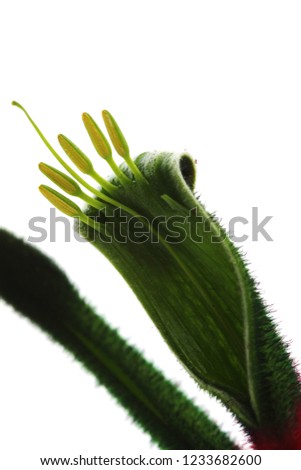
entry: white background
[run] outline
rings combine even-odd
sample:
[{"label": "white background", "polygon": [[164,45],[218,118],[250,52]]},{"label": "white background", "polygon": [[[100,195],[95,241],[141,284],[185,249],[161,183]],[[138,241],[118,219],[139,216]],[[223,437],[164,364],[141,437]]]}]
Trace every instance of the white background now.
[{"label": "white background", "polygon": [[[49,203],[38,194],[37,187],[44,179],[37,169],[38,161],[53,163],[52,158],[20,111],[10,105],[12,99],[19,101],[27,108],[56,147],[56,135],[61,132],[67,135],[89,154],[104,177],[109,171],[94,151],[81,122],[81,112],[88,111],[100,122],[100,110],[109,109],[119,122],[135,155],[147,150],[189,151],[198,161],[198,190],[208,209],[216,212],[226,225],[232,216],[250,217],[252,207],[259,207],[259,216],[273,215],[268,228],[274,242],[248,240],[242,245],[267,302],[272,305],[283,333],[291,342],[291,352],[296,359],[301,358],[300,305],[300,184],[301,68],[300,63],[301,29],[301,4],[293,1],[148,1],[86,0],[19,1],[1,2],[0,23],[1,54],[0,97],[1,159],[0,182],[1,225],[26,239],[30,235],[28,220],[35,216],[49,217]],[[103,454],[116,455],[124,451],[145,451],[153,449],[148,436],[139,430],[102,387],[59,347],[5,304],[0,302],[0,440],[6,456],[16,452],[35,468],[39,456],[67,456]],[[202,405],[241,442],[239,430],[233,427],[231,417],[194,385],[171,354],[131,291],[106,260],[90,244],[64,243],[63,231],[58,230],[56,243],[44,242],[38,247],[56,260],[66,271],[85,297],[114,325],[175,381]],[[18,468],[7,462],[5,468]]]}]

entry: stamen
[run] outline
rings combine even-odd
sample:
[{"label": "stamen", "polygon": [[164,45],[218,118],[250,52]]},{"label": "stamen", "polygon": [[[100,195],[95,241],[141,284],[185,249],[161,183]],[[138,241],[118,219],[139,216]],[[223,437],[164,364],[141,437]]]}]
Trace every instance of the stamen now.
[{"label": "stamen", "polygon": [[118,188],[100,176],[95,170],[92,163],[88,157],[69,139],[61,134],[58,136],[58,140],[62,148],[66,154],[77,167],[79,170],[85,174],[87,174],[93,178],[103,187],[109,192],[118,193]]},{"label": "stamen", "polygon": [[62,195],[58,192],[46,185],[40,185],[39,189],[43,196],[58,209],[65,214],[71,217],[80,217],[82,213],[81,209],[74,202]]},{"label": "stamen", "polygon": [[100,231],[101,229],[100,223],[93,220],[83,213],[79,207],[72,201],[50,187],[45,185],[40,185],[39,189],[42,195],[52,204],[59,210],[68,216],[75,218],[79,218],[83,222],[91,227],[95,230]]},{"label": "stamen", "polygon": [[129,183],[130,179],[123,173],[115,162],[112,156],[112,151],[110,146],[105,136],[91,116],[87,112],[82,115],[83,122],[95,149],[100,156],[107,161],[113,171],[119,180],[125,185]]},{"label": "stamen", "polygon": [[87,131],[96,150],[99,155],[104,159],[108,160],[112,158],[112,151],[110,145],[107,140],[105,136],[91,116],[87,113],[83,113],[82,118],[84,124]]},{"label": "stamen", "polygon": [[63,135],[61,134],[57,136],[59,143],[66,154],[82,173],[89,175],[93,169],[92,163],[88,157],[69,139]]},{"label": "stamen", "polygon": [[23,106],[13,100],[12,105],[16,106],[22,110],[42,140],[46,146],[57,160],[74,178],[77,181],[83,186],[95,195],[102,198],[102,193],[94,188],[90,185],[73,170],[60,156],[51,145],[33,120]]},{"label": "stamen", "polygon": [[111,114],[106,110],[102,111],[102,116],[107,130],[114,147],[117,152],[126,162],[134,175],[136,179],[144,182],[148,182],[147,181],[138,168],[130,156],[129,147],[126,140],[117,123]]},{"label": "stamen", "polygon": [[38,165],[41,172],[62,189],[69,194],[75,196],[79,196],[82,191],[78,184],[70,177],[51,166],[42,162]]},{"label": "stamen", "polygon": [[99,210],[103,210],[106,206],[100,202],[92,198],[81,190],[80,186],[71,178],[67,175],[63,173],[55,168],[42,162],[39,164],[39,168],[42,173],[63,190],[69,194],[73,196],[79,197],[93,207]]},{"label": "stamen", "polygon": [[102,111],[102,116],[107,130],[111,140],[117,153],[126,160],[130,157],[129,147],[124,136],[121,131],[117,123],[111,114],[106,110]]},{"label": "stamen", "polygon": [[12,105],[16,106],[22,110],[44,143],[49,150],[52,154],[59,162],[74,178],[78,182],[96,196],[110,203],[119,207],[118,202],[110,198],[94,188],[89,184],[74,171],[60,156],[51,145],[33,120],[23,106],[13,100]]},{"label": "stamen", "polygon": [[[132,215],[139,217],[137,213],[128,207],[116,200],[97,190],[89,184],[74,171],[60,156],[51,145],[33,120],[23,106],[13,100],[12,104],[22,110],[46,146],[52,154],[59,162],[71,175],[77,181],[83,186],[87,189],[93,194],[103,201],[123,210]],[[120,172],[124,178],[126,178],[127,182],[129,181],[125,175],[121,171],[121,170],[117,167]]]}]

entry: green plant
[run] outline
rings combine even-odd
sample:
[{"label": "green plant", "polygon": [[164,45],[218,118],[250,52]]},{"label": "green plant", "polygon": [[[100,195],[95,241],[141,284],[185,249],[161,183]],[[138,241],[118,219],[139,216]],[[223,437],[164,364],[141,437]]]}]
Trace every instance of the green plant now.
[{"label": "green plant", "polygon": [[[195,168],[193,160],[188,154],[158,153],[144,153],[132,160],[127,143],[115,120],[107,111],[103,111],[103,119],[114,148],[125,161],[119,168],[115,162],[108,140],[95,122],[86,112],[83,116],[84,125],[98,154],[108,162],[115,174],[107,181],[97,175],[89,158],[66,137],[59,135],[59,142],[64,151],[80,171],[93,177],[100,186],[97,190],[91,186],[62,159],[49,143],[26,111],[19,104],[13,103],[23,110],[50,151],[69,173],[71,177],[43,163],[39,166],[43,173],[68,194],[82,199],[88,204],[83,212],[70,198],[43,184],[39,190],[55,206],[69,216],[76,218],[76,230],[108,258],[129,284],[156,325],[165,341],[198,384],[215,396],[234,414],[252,440],[256,448],[301,449],[300,386],[298,376],[285,343],[281,338],[243,258],[216,219],[211,215],[194,195]],[[84,194],[78,183],[85,187],[92,195]]]}]

